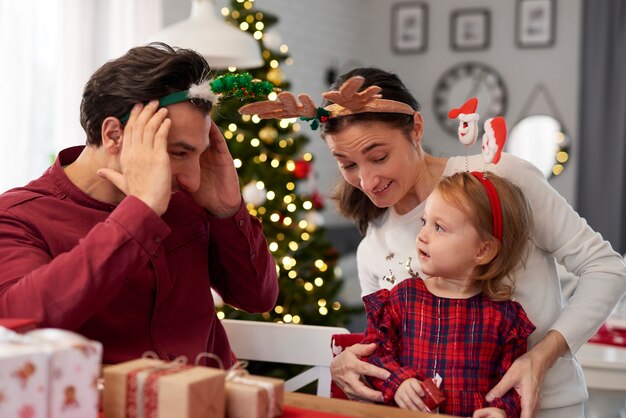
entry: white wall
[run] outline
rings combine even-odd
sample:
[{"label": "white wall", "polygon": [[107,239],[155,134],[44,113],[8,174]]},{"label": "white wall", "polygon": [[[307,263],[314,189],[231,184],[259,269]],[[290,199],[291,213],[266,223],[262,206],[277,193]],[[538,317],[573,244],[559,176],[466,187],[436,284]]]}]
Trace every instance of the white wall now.
[{"label": "white wall", "polygon": [[[556,42],[552,48],[520,49],[515,44],[515,34],[516,0],[427,0],[429,13],[428,47],[426,52],[418,55],[394,55],[389,46],[389,25],[390,5],[386,2],[371,1],[370,13],[381,16],[382,32],[377,36],[371,36],[372,48],[377,52],[373,64],[397,72],[422,103],[425,122],[425,144],[444,155],[458,155],[464,152],[461,143],[443,133],[435,120],[431,105],[433,88],[441,74],[453,64],[468,60],[478,60],[496,69],[504,78],[510,97],[506,118],[512,125],[520,115],[522,108],[534,86],[539,82],[546,84],[568,131],[571,135],[571,158],[562,174],[551,180],[551,184],[573,205],[576,197],[576,173],[578,141],[578,115],[580,59],[581,0],[556,0]],[[486,8],[490,10],[492,26],[490,47],[486,50],[478,52],[458,52],[450,49],[450,12],[461,8]],[[545,100],[538,100],[532,110],[538,112],[550,112]],[[477,144],[475,152],[480,152]]]},{"label": "white wall", "polygon": [[[520,49],[515,45],[514,31],[517,0],[420,0],[428,5],[428,44],[425,53],[410,55],[397,55],[390,49],[391,6],[399,1],[361,0],[317,0],[313,1],[255,0],[255,8],[273,13],[280,18],[276,27],[294,60],[294,64],[283,68],[286,78],[291,81],[293,92],[307,92],[317,99],[326,88],[325,73],[330,66],[339,67],[341,72],[360,65],[376,66],[398,73],[421,103],[425,122],[425,144],[437,155],[456,155],[464,152],[458,141],[444,133],[439,127],[431,110],[433,88],[442,73],[455,63],[470,60],[482,61],[499,71],[503,76],[510,95],[507,116],[510,125],[516,120],[533,87],[539,82],[545,83],[556,102],[565,126],[571,135],[571,157],[562,175],[552,179],[551,183],[572,205],[575,201],[576,167],[577,163],[579,74],[581,18],[581,0],[557,0],[556,17],[556,43],[552,48]],[[488,50],[477,52],[453,52],[449,45],[450,15],[453,10],[476,7],[487,8],[491,13],[491,41]],[[315,167],[318,172],[321,191],[328,191],[339,175],[336,166],[316,132],[310,131],[311,143],[310,148],[316,157]],[[168,25],[189,16],[191,0],[164,0],[164,23]],[[334,212],[331,204],[324,214],[328,225],[346,222]],[[545,101],[538,101],[532,110],[538,112],[549,111]],[[227,5],[226,0],[217,0],[218,6]]]}]

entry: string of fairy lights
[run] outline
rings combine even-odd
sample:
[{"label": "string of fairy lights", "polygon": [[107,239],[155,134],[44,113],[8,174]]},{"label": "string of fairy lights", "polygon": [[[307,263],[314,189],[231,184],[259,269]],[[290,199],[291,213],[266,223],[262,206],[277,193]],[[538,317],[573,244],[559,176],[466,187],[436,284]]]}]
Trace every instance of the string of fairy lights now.
[{"label": "string of fairy lights", "polygon": [[[297,218],[296,213],[300,210],[310,213],[316,209],[315,203],[310,196],[296,194],[296,183],[290,180],[284,183],[286,193],[276,209],[267,209],[265,201],[274,203],[285,191],[268,189],[266,183],[261,180],[255,180],[250,184],[260,197],[257,202],[247,202],[247,209],[252,215],[261,217],[264,222],[270,221],[278,228],[290,228],[297,231],[299,242],[294,239],[287,239],[287,235],[280,231],[273,237],[267,237],[269,250],[275,255],[277,275],[284,274],[309,293],[326,284],[323,275],[330,267],[323,259],[317,258],[312,262],[317,274],[308,279],[303,279],[296,269],[298,262],[294,254],[305,247],[309,243],[318,225],[310,220]],[[286,149],[294,144],[294,139],[290,136],[278,139],[279,131],[271,126],[260,127],[257,136],[248,139],[238,128],[237,123],[230,123],[223,133],[226,140],[242,143],[246,140],[252,148],[258,149],[258,154],[252,157],[252,163],[260,165],[268,165],[275,170],[285,170],[293,175],[299,161],[274,151],[269,147],[277,144],[280,149]],[[239,23],[239,27],[242,31],[251,32],[253,37],[259,41],[264,40],[265,34],[264,16],[262,12],[247,14],[244,21]],[[273,53],[265,47],[261,53],[264,60],[269,61],[268,80],[277,85],[283,83],[278,59],[271,59]],[[281,317],[278,322],[299,324],[303,320],[299,315],[290,313],[289,301],[284,301],[283,305],[278,305],[273,308],[273,312]],[[342,307],[341,303],[320,298],[317,301],[317,312],[324,317],[331,310],[339,311]],[[282,130],[297,134],[301,128],[296,118],[279,120],[278,127]],[[241,16],[240,11],[222,7],[221,13],[225,18],[229,17],[236,22]],[[257,115],[241,115],[241,122],[259,124],[263,122]],[[236,0],[247,10],[252,9],[254,0]],[[311,164],[314,156],[307,151],[301,158],[301,162]],[[282,44],[277,49],[282,54],[287,54],[289,50],[287,44]],[[240,158],[234,158],[235,167],[240,170],[244,163]],[[284,62],[288,65],[294,64],[292,57],[285,57]],[[268,100],[275,100],[277,95],[276,91],[268,95]],[[218,310],[218,317],[222,320],[225,316],[223,311]],[[263,316],[268,320],[272,317],[267,311]],[[336,267],[335,273],[339,276],[341,271]],[[236,68],[230,67],[229,72],[236,72]]]}]

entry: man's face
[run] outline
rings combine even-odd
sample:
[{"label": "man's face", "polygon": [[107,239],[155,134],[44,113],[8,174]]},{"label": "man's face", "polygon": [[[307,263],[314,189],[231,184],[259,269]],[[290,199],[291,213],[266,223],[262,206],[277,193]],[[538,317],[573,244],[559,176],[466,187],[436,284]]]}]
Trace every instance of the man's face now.
[{"label": "man's face", "polygon": [[167,141],[167,148],[171,163],[172,179],[172,193],[182,189],[193,193],[199,189],[201,177],[200,157],[209,145],[209,132],[212,121],[208,115],[188,102],[182,102],[168,106],[168,117],[172,122]]}]

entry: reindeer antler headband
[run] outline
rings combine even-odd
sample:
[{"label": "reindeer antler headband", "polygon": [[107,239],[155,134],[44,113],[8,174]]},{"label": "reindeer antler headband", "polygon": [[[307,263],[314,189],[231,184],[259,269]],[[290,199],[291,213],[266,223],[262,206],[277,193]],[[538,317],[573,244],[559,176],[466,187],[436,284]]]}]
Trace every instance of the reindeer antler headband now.
[{"label": "reindeer antler headband", "polygon": [[408,104],[393,100],[383,99],[380,93],[382,89],[374,84],[359,92],[365,81],[362,76],[355,76],[348,79],[340,86],[339,90],[333,90],[323,93],[321,97],[333,103],[323,108],[317,106],[308,94],[301,94],[296,97],[292,92],[281,92],[274,101],[269,100],[252,103],[243,106],[239,109],[239,113],[247,115],[257,114],[261,119],[283,119],[299,117],[303,120],[310,121],[312,129],[317,129],[320,123],[324,123],[329,119],[353,114],[378,112],[383,113],[399,113],[412,115],[417,111]]}]

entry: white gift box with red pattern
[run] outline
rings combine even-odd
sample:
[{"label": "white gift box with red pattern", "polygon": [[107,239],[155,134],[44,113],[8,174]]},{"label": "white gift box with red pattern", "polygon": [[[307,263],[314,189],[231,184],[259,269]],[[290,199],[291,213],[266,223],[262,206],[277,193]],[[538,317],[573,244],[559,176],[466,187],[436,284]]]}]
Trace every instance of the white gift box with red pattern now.
[{"label": "white gift box with red pattern", "polygon": [[[62,330],[52,329],[40,329],[23,335],[0,333],[0,417],[33,418],[39,417],[52,418],[97,418],[99,408],[99,397],[97,387],[97,380],[100,374],[102,351],[102,345],[98,342],[88,340],[77,334]],[[7,403],[8,392],[4,393],[5,400],[1,399],[6,373],[20,378],[24,383],[20,385],[7,380],[10,391],[10,398]],[[5,404],[10,405],[20,405],[16,413],[5,411]]]},{"label": "white gift box with red pattern", "polygon": [[0,344],[0,417],[31,418],[44,418],[48,416],[49,375],[48,358],[39,348],[17,343],[5,342]]}]

